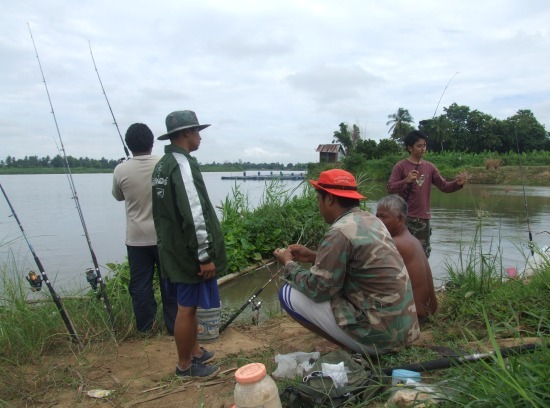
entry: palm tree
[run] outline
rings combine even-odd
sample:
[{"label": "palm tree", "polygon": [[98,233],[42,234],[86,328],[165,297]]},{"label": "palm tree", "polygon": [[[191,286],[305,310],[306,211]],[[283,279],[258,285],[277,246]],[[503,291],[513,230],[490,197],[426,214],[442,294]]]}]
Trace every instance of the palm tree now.
[{"label": "palm tree", "polygon": [[391,126],[388,133],[392,133],[391,136],[392,139],[402,142],[407,133],[414,129],[411,125],[414,121],[408,110],[400,107],[396,113],[388,115],[388,120],[386,124],[387,126],[391,124]]}]

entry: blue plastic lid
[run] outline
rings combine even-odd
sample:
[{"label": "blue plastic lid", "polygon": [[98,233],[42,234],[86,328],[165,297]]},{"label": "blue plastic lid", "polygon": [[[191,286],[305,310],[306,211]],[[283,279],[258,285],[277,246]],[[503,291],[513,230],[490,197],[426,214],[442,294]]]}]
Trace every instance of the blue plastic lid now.
[{"label": "blue plastic lid", "polygon": [[422,375],[418,372],[402,369],[394,369],[392,372],[392,377],[398,379],[404,380],[409,379],[416,380],[414,381],[420,380],[421,376]]}]

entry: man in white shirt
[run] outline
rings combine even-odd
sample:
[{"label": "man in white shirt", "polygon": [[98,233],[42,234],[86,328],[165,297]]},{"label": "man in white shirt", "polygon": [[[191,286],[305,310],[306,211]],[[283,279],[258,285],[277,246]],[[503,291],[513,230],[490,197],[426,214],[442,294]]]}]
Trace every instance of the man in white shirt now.
[{"label": "man in white shirt", "polygon": [[[159,272],[160,267],[156,233],[152,214],[151,181],[152,172],[160,157],[151,155],[154,141],[154,135],[146,124],[134,123],[128,129],[125,136],[125,141],[134,157],[116,166],[114,171],[112,193],[116,200],[125,202],[125,206],[127,222],[126,233],[126,241],[130,273],[129,291],[131,295],[137,330],[145,333],[151,329],[157,312],[157,306],[153,281],[156,266]],[[177,304],[174,287],[170,280],[162,278],[158,271],[163,310],[164,323],[169,335],[174,333],[174,323],[177,312]]]}]

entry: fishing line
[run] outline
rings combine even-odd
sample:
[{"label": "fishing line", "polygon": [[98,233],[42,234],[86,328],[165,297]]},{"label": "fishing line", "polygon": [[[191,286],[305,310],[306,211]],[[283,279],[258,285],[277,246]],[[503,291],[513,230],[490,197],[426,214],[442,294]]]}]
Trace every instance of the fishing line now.
[{"label": "fishing line", "polygon": [[[447,83],[439,99],[432,117],[432,121],[434,120],[441,101],[447,89],[451,82],[454,78],[459,72],[454,73]],[[407,204],[411,191],[412,191],[413,183],[410,183],[406,192],[405,201]],[[418,171],[421,159],[415,165],[415,171]]]},{"label": "fishing line", "polygon": [[[113,119],[113,123],[116,128],[122,143],[126,156],[126,160],[129,160],[130,158],[129,150],[128,149],[121,134],[119,127],[112,109],[110,104],[105,90],[98,70],[95,61],[92,51],[91,44],[89,40],[89,47],[91,56],[93,63],[102,91],[104,95],[109,109]],[[123,160],[125,159],[120,159]]]},{"label": "fishing line", "polygon": [[433,115],[432,120],[435,118],[437,111],[443,96],[449,85],[454,78],[459,72],[456,72],[449,80],[444,89],[440,97]]},{"label": "fishing line", "polygon": [[[107,294],[105,282],[103,281],[95,253],[93,249],[76,190],[69,163],[63,143],[61,135],[51,99],[44,74],[30,27],[31,26],[27,23],[30,35],[35,51],[38,63],[46,91],[51,110],[55,124],[61,149],[57,148],[63,155],[65,166],[66,174],[75,203],[84,232],[91,256],[94,267],[94,271],[95,277],[101,288],[101,296],[103,297],[112,328],[115,323],[111,304]],[[92,274],[87,272],[87,277]]]},{"label": "fishing line", "polygon": [[[281,267],[275,274],[271,275],[270,279],[261,287],[257,289],[239,309],[219,328],[219,333],[222,333],[244,310],[249,304],[253,304],[253,310],[259,309],[261,302],[256,305],[255,300],[260,293],[275,279],[280,272],[284,270],[284,267]],[[263,264],[264,267],[274,263],[273,261],[269,264]],[[267,270],[271,273],[270,269]]]},{"label": "fishing line", "polygon": [[83,347],[82,341],[77,334],[73,324],[70,319],[64,307],[61,299],[54,289],[37,255],[32,246],[20,221],[1,183],[0,184],[0,188],[20,229],[25,240],[34,258],[36,264],[41,274],[41,280],[33,271],[29,272],[29,277],[26,278],[29,282],[34,291],[40,289],[42,281],[45,282],[50,292],[52,298],[70,335],[72,340],[81,348]]},{"label": "fishing line", "polygon": [[530,224],[528,207],[525,188],[524,176],[523,169],[521,161],[521,156],[519,148],[519,144],[518,140],[516,127],[514,125],[514,130],[516,142],[517,151],[518,155],[518,160],[520,171],[522,183],[523,194],[525,211],[526,213],[526,218],[529,240],[528,247],[530,248],[531,254],[534,257],[534,246]]}]

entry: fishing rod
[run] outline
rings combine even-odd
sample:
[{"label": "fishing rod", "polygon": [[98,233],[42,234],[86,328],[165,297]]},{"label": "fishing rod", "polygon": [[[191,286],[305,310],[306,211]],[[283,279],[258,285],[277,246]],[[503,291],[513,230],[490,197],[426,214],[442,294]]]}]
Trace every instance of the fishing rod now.
[{"label": "fishing rod", "polygon": [[526,218],[529,240],[528,247],[530,248],[531,254],[534,257],[534,244],[531,229],[530,227],[529,214],[526,196],[524,177],[523,169],[521,161],[521,156],[519,148],[519,144],[518,140],[516,127],[514,125],[514,131],[515,135],[517,152],[518,156],[518,160],[520,171],[522,183],[523,194],[525,211],[526,213]]},{"label": "fishing rod", "polygon": [[[253,304],[253,311],[258,310],[262,302],[255,303],[255,300],[260,293],[267,287],[284,268],[280,268],[276,273],[272,275],[268,281],[261,287],[256,290],[244,304],[240,307],[238,311],[233,314],[219,329],[219,333],[222,333],[244,310],[249,304]],[[269,264],[263,264],[267,268]],[[269,263],[273,264],[274,262]]]},{"label": "fishing rod", "polygon": [[[121,134],[119,127],[112,109],[110,104],[105,90],[98,70],[95,61],[92,51],[91,44],[89,40],[89,48],[95,71],[96,71],[99,82],[101,86],[102,91],[104,95],[111,114],[114,122],[113,123],[115,126],[122,142],[126,157],[126,160],[129,160],[130,158],[129,150],[128,149]],[[120,159],[123,160],[125,159]]]},{"label": "fishing rod", "polygon": [[[460,72],[455,72],[449,80],[444,88],[436,106],[434,113],[432,117],[432,121],[434,120],[441,101],[448,87],[454,78]],[[413,184],[414,183],[410,183],[408,186],[405,197],[405,202],[409,203],[408,202],[409,197],[412,190]],[[419,159],[418,163],[415,164],[415,166],[414,170],[417,172],[419,167],[421,159]],[[417,179],[417,183],[420,187],[424,181],[422,180]]]},{"label": "fishing rod", "polygon": [[57,145],[57,141],[53,138],[59,151],[62,152],[64,158],[65,168],[71,191],[80,219],[93,262],[94,270],[90,271],[89,268],[86,272],[87,281],[96,280],[100,287],[101,291],[109,317],[111,325],[114,329],[115,325],[111,303],[107,294],[105,282],[103,281],[96,256],[92,246],[90,238],[84,218],[76,190],[69,163],[63,143],[61,135],[51,99],[44,74],[38,54],[37,48],[35,44],[29,24],[28,25],[30,35],[35,51],[38,63],[46,91],[51,110],[55,124],[61,148]]},{"label": "fishing rod", "polygon": [[[484,360],[490,359],[497,355],[497,351],[492,351],[485,353],[475,353],[470,355],[456,356],[416,363],[389,368],[381,370],[384,375],[391,376],[393,370],[397,369],[401,369],[419,372],[426,371],[449,368],[453,366]],[[541,346],[533,343],[500,349],[498,352],[502,358],[535,351],[542,348]]]},{"label": "fishing rod", "polygon": [[449,85],[454,78],[459,72],[456,72],[449,80],[446,85],[440,97],[433,115],[432,120],[434,119],[441,101],[443,96]]},{"label": "fishing rod", "polygon": [[8,197],[8,196],[1,183],[0,184],[0,188],[22,233],[23,236],[34,258],[36,264],[40,272],[40,277],[31,271],[26,279],[31,285],[32,291],[39,291],[43,282],[45,282],[50,292],[52,298],[70,335],[73,342],[77,343],[80,348],[84,348],[80,338],[77,334],[73,324],[70,319],[64,307],[61,299],[54,289],[37,255],[32,246],[20,221]]}]

